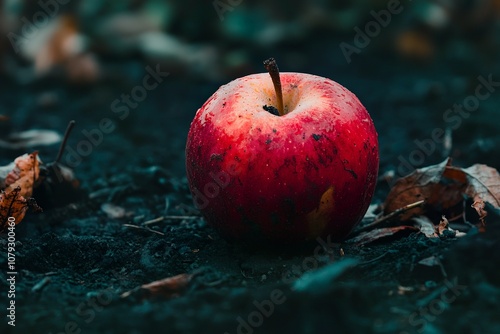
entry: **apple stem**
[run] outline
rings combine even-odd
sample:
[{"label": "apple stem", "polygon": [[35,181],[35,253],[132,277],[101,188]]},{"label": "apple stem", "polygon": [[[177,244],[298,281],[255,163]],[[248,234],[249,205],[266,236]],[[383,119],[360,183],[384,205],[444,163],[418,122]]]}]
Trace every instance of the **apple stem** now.
[{"label": "apple stem", "polygon": [[277,98],[277,105],[278,103],[277,109],[280,116],[282,116],[285,114],[284,109],[282,89],[279,70],[276,62],[274,58],[269,58],[263,62],[266,69],[270,75],[273,83]]}]

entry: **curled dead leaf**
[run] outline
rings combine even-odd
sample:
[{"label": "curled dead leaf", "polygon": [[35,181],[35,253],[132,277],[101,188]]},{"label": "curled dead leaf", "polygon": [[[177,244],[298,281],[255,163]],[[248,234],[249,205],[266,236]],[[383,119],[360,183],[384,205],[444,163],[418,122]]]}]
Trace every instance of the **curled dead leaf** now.
[{"label": "curled dead leaf", "polygon": [[460,168],[451,165],[451,159],[447,159],[439,164],[416,170],[411,174],[398,180],[389,193],[384,204],[384,214],[387,215],[401,208],[421,200],[425,200],[425,205],[408,210],[399,216],[400,221],[406,221],[416,216],[422,216],[431,213],[453,217],[462,215],[464,197],[474,199],[479,210],[477,214],[484,219],[486,211],[480,205],[481,201],[491,204],[495,209],[500,209],[500,175],[496,169],[478,163],[468,168]]},{"label": "curled dead leaf", "polygon": [[484,232],[485,220],[486,215],[487,217],[487,213],[485,210],[485,203],[479,196],[475,196],[473,204],[472,203],[471,207],[474,208],[477,213],[479,217],[480,225],[480,229],[483,233]]},{"label": "curled dead leaf", "polygon": [[28,208],[31,208],[35,211],[41,211],[41,209],[32,198],[27,199],[21,195],[21,189],[19,186],[8,192],[2,190],[0,194],[0,232],[3,232],[8,226],[8,218],[13,217],[16,224],[20,223],[24,217]]},{"label": "curled dead leaf", "polygon": [[30,154],[25,154],[15,159],[13,169],[8,174],[4,181],[5,188],[5,192],[8,193],[18,187],[20,187],[20,195],[24,197],[31,197],[33,191],[34,183],[38,180],[40,172],[40,162],[38,158],[38,152],[34,152]]},{"label": "curled dead leaf", "polygon": [[35,183],[39,177],[40,171],[38,153],[35,152],[30,154],[25,154],[15,159],[14,162],[1,169],[2,180],[0,180],[0,187],[3,188],[0,197],[0,230],[4,230],[7,225],[7,218],[14,217],[16,224],[19,224],[24,217],[27,209],[31,207],[37,211],[42,211],[31,197]]}]

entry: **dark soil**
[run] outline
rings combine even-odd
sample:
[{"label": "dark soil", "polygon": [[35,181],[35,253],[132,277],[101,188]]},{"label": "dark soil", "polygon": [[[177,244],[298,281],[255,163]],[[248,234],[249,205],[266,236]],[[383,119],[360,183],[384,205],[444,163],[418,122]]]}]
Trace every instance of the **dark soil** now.
[{"label": "dark soil", "polygon": [[[140,60],[113,64],[120,67],[123,77],[92,86],[76,87],[52,78],[23,86],[4,78],[0,82],[0,102],[12,117],[13,131],[42,128],[63,132],[69,119],[78,123],[68,145],[74,148],[85,138],[81,131],[96,129],[102,117],[112,119],[117,126],[73,169],[85,193],[84,198],[61,207],[46,207],[43,214],[29,214],[16,229],[16,327],[8,326],[6,316],[1,320],[1,333],[361,333],[500,333],[500,221],[493,214],[488,217],[486,232],[479,233],[473,229],[463,238],[429,239],[418,233],[402,235],[362,247],[347,243],[326,244],[326,250],[317,242],[298,248],[265,249],[234,244],[222,239],[195,211],[188,191],[184,167],[184,144],[191,120],[198,107],[224,82],[209,82],[172,74],[122,121],[110,108],[111,102],[141,82],[144,65]],[[443,127],[443,112],[474,92],[478,75],[488,76],[493,71],[489,63],[466,69],[453,63],[421,66],[371,54],[354,59],[356,64],[346,67],[337,43],[319,41],[310,45],[307,52],[315,61],[296,69],[291,62],[281,65],[282,70],[307,72],[330,77],[353,91],[370,111],[380,135],[381,173],[399,168],[401,156],[407,159],[417,147],[413,140],[429,138],[434,127]],[[500,95],[496,92],[489,99],[481,102],[480,110],[455,131],[452,155],[460,167],[482,162],[498,168],[498,110]],[[120,295],[141,285],[183,273],[195,274],[189,286],[173,299],[142,299],[136,294],[124,299]],[[7,284],[6,236],[1,237],[0,303],[5,314]],[[107,202],[127,209],[127,217],[112,219],[101,209]],[[149,225],[150,230],[127,227],[166,215],[195,217],[183,219],[168,219]],[[444,160],[442,144],[438,146],[417,168]],[[36,147],[43,162],[50,162],[57,154],[57,146]],[[0,163],[5,164],[26,151],[1,150]],[[373,203],[381,203],[388,190],[387,182],[380,180]],[[439,258],[442,266],[424,266],[417,262],[432,256]],[[262,72],[260,62],[269,55],[257,54],[253,72]],[[50,104],[40,102],[48,95],[55,97]],[[66,195],[57,193],[53,199],[63,202]],[[492,76],[500,81],[498,70]],[[48,279],[42,287],[36,285]]]}]

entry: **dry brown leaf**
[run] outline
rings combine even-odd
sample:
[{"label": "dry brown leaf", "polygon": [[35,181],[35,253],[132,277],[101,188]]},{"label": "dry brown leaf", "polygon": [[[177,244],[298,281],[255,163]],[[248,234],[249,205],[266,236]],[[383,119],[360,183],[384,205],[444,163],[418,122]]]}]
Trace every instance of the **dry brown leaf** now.
[{"label": "dry brown leaf", "polygon": [[38,152],[34,152],[30,154],[25,154],[15,159],[13,168],[6,177],[3,183],[5,187],[5,193],[9,193],[18,187],[20,187],[20,191],[19,195],[25,197],[31,197],[33,191],[33,187],[36,181],[38,180],[40,172],[40,163],[38,159]]},{"label": "dry brown leaf", "polygon": [[481,199],[496,208],[500,208],[500,175],[496,169],[483,164],[476,164],[465,169],[449,166],[445,169],[444,177],[455,180],[466,185],[463,193],[472,199]]},{"label": "dry brown leaf", "polygon": [[476,196],[472,205],[470,206],[473,208],[474,208],[479,216],[480,221],[483,226],[485,222],[484,220],[487,215],[487,212],[483,209],[485,209],[485,202],[478,196]]},{"label": "dry brown leaf", "polygon": [[20,194],[22,188],[18,187],[13,190],[9,192],[1,191],[0,196],[0,231],[4,231],[8,226],[8,218],[12,216],[15,220],[16,225],[23,219],[28,208],[28,204],[26,199]]},{"label": "dry brown leaf", "polygon": [[391,236],[399,232],[404,231],[418,231],[418,229],[412,226],[408,226],[404,225],[405,226],[400,226],[380,228],[372,230],[367,232],[363,232],[356,236],[348,240],[350,243],[354,243],[359,246],[371,243],[385,237]]},{"label": "dry brown leaf", "polygon": [[4,179],[0,181],[1,190],[0,199],[0,231],[3,231],[7,226],[9,216],[14,218],[17,225],[24,218],[27,208],[32,207],[37,210],[41,210],[36,204],[33,199],[30,198],[33,192],[33,188],[35,183],[39,177],[40,171],[38,153],[35,152],[30,154],[25,154],[15,159],[13,163],[6,166],[10,171],[6,172],[6,168],[2,168],[1,173]]},{"label": "dry brown leaf", "polygon": [[7,194],[3,189],[0,193],[0,232],[3,232],[8,226],[8,218],[13,217],[16,224],[19,224],[24,217],[28,208],[30,208],[36,212],[41,212],[41,209],[32,198],[27,199],[20,195],[21,191],[20,187],[17,187]]},{"label": "dry brown leaf", "polygon": [[436,226],[428,217],[424,216],[420,216],[412,218],[415,227],[428,238],[449,237],[461,237],[467,234],[457,230],[453,230],[449,225],[448,219],[443,215],[440,221]]},{"label": "dry brown leaf", "polygon": [[401,33],[397,38],[396,43],[397,51],[404,56],[414,59],[428,59],[433,57],[435,51],[435,47],[432,42],[429,35],[415,30],[409,30]]},{"label": "dry brown leaf", "polygon": [[485,209],[485,203],[479,196],[475,196],[473,204],[472,203],[471,207],[474,208],[477,213],[479,217],[479,231],[481,232],[485,232],[485,217],[487,216],[487,212],[483,209]]},{"label": "dry brown leaf", "polygon": [[46,72],[51,69],[54,65],[63,63],[76,52],[74,43],[77,39],[78,30],[76,20],[73,16],[65,15],[55,19],[56,27],[49,36],[47,42],[43,44],[36,54],[35,59],[35,71],[40,74]]},{"label": "dry brown leaf", "polygon": [[[442,163],[417,170],[405,177],[398,180],[388,195],[384,204],[384,214],[388,214],[400,208],[420,200],[424,200],[426,205],[406,211],[398,217],[401,221],[405,221],[415,216],[423,215],[430,212],[438,213],[450,217],[454,217],[462,213],[464,196],[469,197],[479,203],[480,200],[489,203],[496,209],[500,209],[500,174],[493,168],[479,164],[463,169],[451,165],[451,159],[446,159]],[[481,218],[482,213],[478,212]]]},{"label": "dry brown leaf", "polygon": [[176,276],[170,277],[143,285],[130,291],[125,292],[121,296],[122,298],[126,298],[132,295],[136,295],[139,299],[158,298],[163,298],[170,299],[179,296],[187,287],[191,280],[193,276],[192,274],[181,274]]}]

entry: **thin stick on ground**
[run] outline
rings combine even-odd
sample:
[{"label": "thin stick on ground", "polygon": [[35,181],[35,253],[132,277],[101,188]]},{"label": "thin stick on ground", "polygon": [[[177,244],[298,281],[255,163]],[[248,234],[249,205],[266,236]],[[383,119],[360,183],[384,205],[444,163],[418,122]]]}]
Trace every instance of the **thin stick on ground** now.
[{"label": "thin stick on ground", "polygon": [[182,216],[169,215],[165,216],[161,216],[145,222],[140,225],[148,225],[157,223],[161,222],[165,220],[195,220],[201,217],[199,216]]},{"label": "thin stick on ground", "polygon": [[425,200],[421,200],[407,205],[396,210],[386,215],[374,220],[373,222],[365,225],[361,227],[355,231],[356,233],[367,230],[371,229],[376,226],[398,215],[421,205],[425,202]]},{"label": "thin stick on ground", "polygon": [[158,234],[164,236],[165,234],[161,232],[157,231],[154,230],[149,228],[135,225],[129,224],[123,224],[123,226],[133,228],[147,231]]}]

